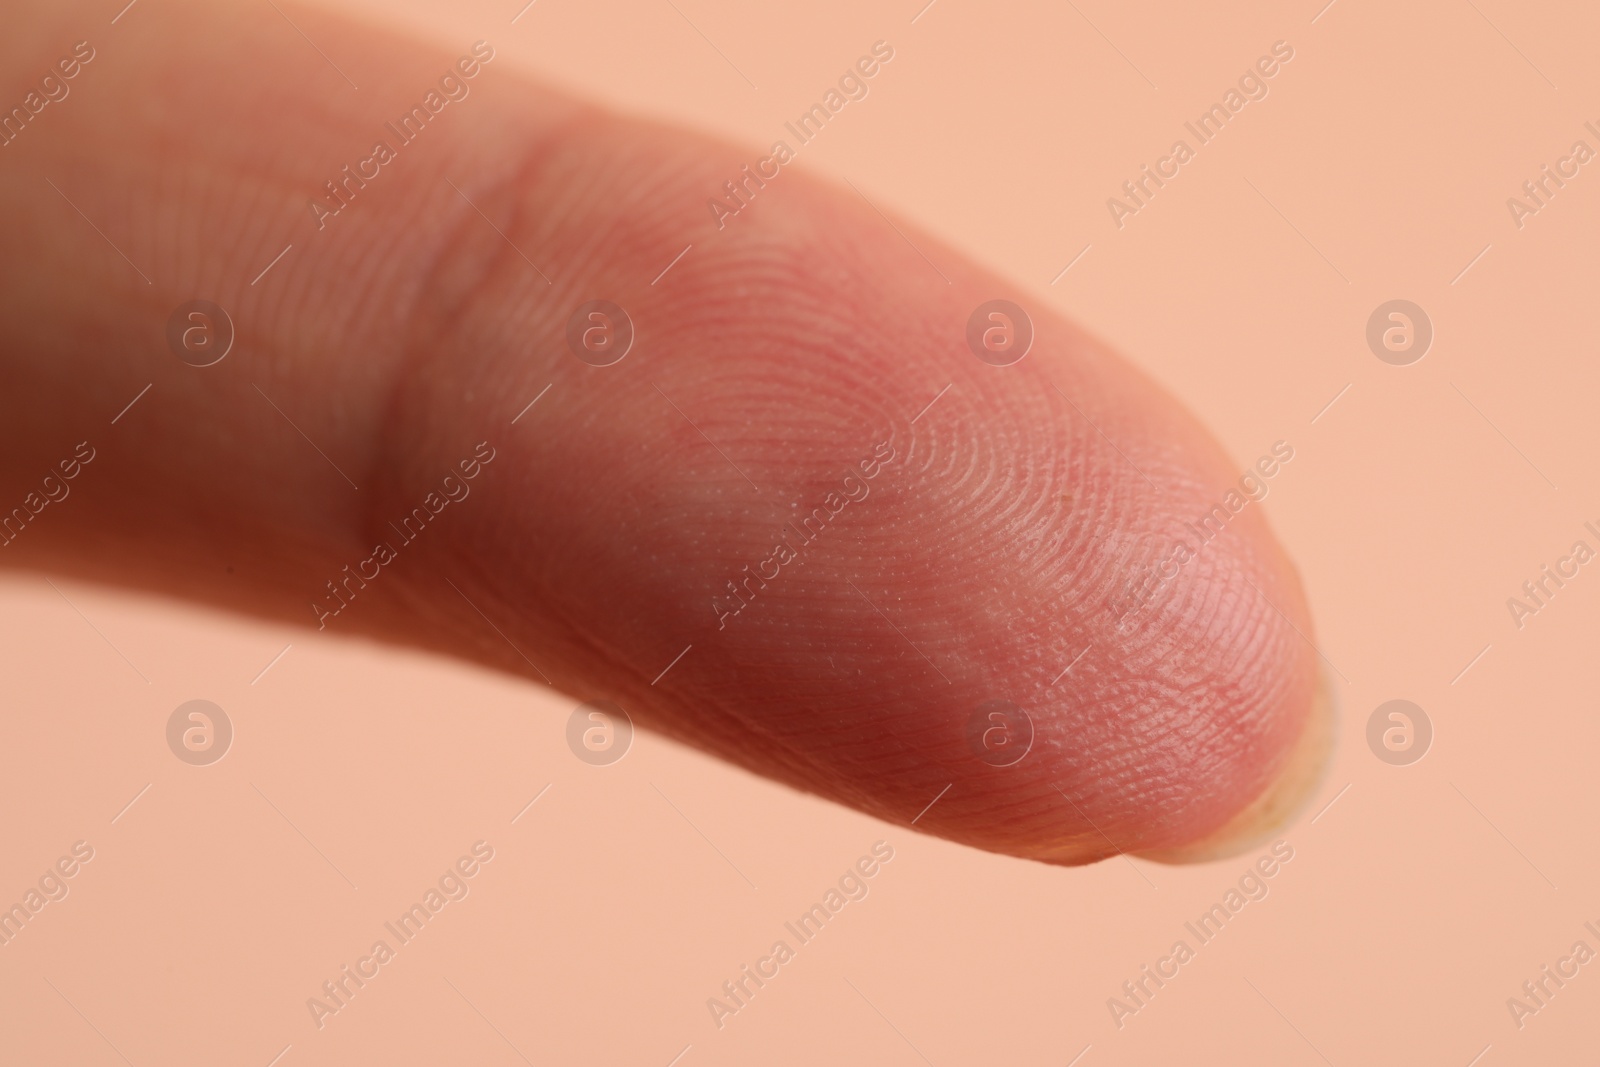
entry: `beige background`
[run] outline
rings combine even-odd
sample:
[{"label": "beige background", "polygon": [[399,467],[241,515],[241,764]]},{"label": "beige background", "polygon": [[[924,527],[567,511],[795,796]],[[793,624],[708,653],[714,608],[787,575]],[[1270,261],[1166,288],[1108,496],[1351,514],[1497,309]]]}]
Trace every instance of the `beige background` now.
[{"label": "beige background", "polygon": [[[1196,5],[1054,4],[840,0],[760,7],[721,0],[539,0],[511,26],[521,1],[373,3],[457,49],[481,37],[528,70],[615,104],[764,148],[878,38],[897,56],[799,161],[916,220],[1108,338],[1201,413],[1243,466],[1283,438],[1297,449],[1263,507],[1304,572],[1344,712],[1339,756],[1310,814],[1284,832],[1296,853],[1269,887],[1119,1031],[1105,1003],[1235,882],[1251,857],[1180,869],[1118,859],[1076,871],[1032,865],[925,838],[792,793],[645,734],[619,765],[586,767],[563,743],[569,700],[453,664],[70,583],[4,579],[0,901],[13,901],[79,839],[96,856],[0,955],[0,1063],[85,1064],[559,1063],[712,1064],[1127,1064],[1160,1062],[1499,1065],[1587,1062],[1595,1047],[1600,964],[1590,964],[1519,1031],[1505,1001],[1600,922],[1595,691],[1600,568],[1589,567],[1519,631],[1505,602],[1600,518],[1593,297],[1600,163],[1590,165],[1519,231],[1504,202],[1600,120],[1599,12],[1578,4],[1464,0]],[[853,903],[720,1031],[704,1004],[879,838],[896,849],[863,902]],[[442,914],[319,1032],[305,1001],[480,838],[496,855]],[[1279,39],[1296,53],[1256,101],[1120,231],[1104,203]],[[225,707],[238,733],[224,761],[201,769],[175,760],[162,733],[174,707],[199,696]],[[1403,368],[1378,361],[1363,341],[1368,313],[1392,297],[1417,301],[1437,330],[1427,358]],[[1393,768],[1367,750],[1364,723],[1377,704],[1400,696],[1423,706],[1437,734],[1422,762]]]}]

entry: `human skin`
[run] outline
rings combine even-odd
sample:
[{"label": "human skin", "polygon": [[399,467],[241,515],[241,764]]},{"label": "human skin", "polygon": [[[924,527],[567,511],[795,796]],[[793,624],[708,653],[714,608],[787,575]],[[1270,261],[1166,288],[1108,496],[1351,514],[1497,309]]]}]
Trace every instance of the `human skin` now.
[{"label": "human skin", "polygon": [[[427,45],[306,9],[172,3],[140,6],[112,28],[86,6],[25,5],[0,43],[7,109],[81,39],[96,55],[0,154],[0,507],[21,501],[82,440],[96,450],[64,499],[0,548],[3,564],[139,588],[346,636],[400,643],[521,675],[583,700],[614,700],[642,724],[757,772],[898,824],[997,852],[1064,865],[1125,851],[1176,861],[1233,853],[1282,825],[1314,786],[1331,737],[1331,714],[1300,579],[1252,504],[1203,545],[1192,531],[1242,474],[1185,408],[1092,337],[907,223],[791,165],[719,230],[705,202],[765,153],[614,115],[536,86],[497,56],[331,218],[307,207],[426,93],[472,44]],[[998,368],[975,358],[964,337],[974,307],[998,296],[1027,304],[1036,336],[1024,360]],[[578,360],[565,340],[573,310],[598,297],[625,307],[638,334],[625,359],[604,368]],[[168,316],[195,297],[226,307],[237,333],[226,359],[197,369],[167,348]],[[1035,735],[1021,762],[995,767],[974,753],[968,723],[996,699],[1025,708]],[[396,529],[483,441],[494,455],[412,542]],[[1133,611],[1123,591],[1186,538],[1197,551]],[[382,542],[396,557],[340,600],[328,591]],[[874,451],[882,461],[842,509],[828,500]],[[813,537],[786,527],[819,506],[836,512]],[[333,40],[357,91],[306,43]],[[778,540],[801,547],[771,575]]]}]

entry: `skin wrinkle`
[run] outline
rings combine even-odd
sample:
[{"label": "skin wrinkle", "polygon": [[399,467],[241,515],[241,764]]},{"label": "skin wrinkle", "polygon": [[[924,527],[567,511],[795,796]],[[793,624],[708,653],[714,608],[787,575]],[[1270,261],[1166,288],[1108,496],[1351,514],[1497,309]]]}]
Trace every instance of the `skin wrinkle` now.
[{"label": "skin wrinkle", "polygon": [[[467,194],[473,203],[466,203],[448,186],[443,187],[455,202],[454,216],[439,228],[439,235],[428,247],[411,292],[398,302],[409,310],[397,335],[401,338],[397,368],[384,395],[378,433],[380,459],[366,475],[368,482],[380,489],[367,498],[373,504],[362,521],[365,536],[385,537],[389,514],[407,505],[402,487],[386,483],[383,472],[401,469],[394,456],[400,450],[398,442],[415,434],[416,425],[402,423],[400,390],[410,381],[418,362],[428,356],[430,340],[419,336],[422,305],[428,295],[447,291],[440,277],[441,267],[475,227],[491,229],[479,212],[490,216],[503,194],[513,200],[513,212],[519,203],[510,191],[525,186],[555,148],[561,133],[594,116],[580,109],[535,138],[517,154],[517,161],[486,187]],[[484,278],[502,264],[526,268],[517,252],[500,240],[498,251],[478,264],[479,278],[458,286],[459,295],[453,303],[447,296],[437,312],[441,319],[453,320]]]},{"label": "skin wrinkle", "polygon": [[[588,655],[619,678],[627,675],[624,653],[590,630],[582,621],[581,612],[558,598],[545,597],[541,608],[552,613],[569,634],[585,647]],[[731,731],[733,739],[719,745],[721,756],[737,761],[744,761],[751,747],[748,742],[750,733],[762,734],[760,719],[751,720],[723,712],[719,717],[724,724],[736,728]],[[800,768],[786,776],[796,783],[826,777],[824,769],[807,760],[796,760]],[[536,188],[535,167],[529,166],[517,171],[506,187],[519,184],[526,188]],[[642,719],[685,740],[696,740],[685,732],[672,726],[671,721],[644,714]],[[478,283],[467,283],[461,287],[463,304],[478,289]],[[429,345],[417,345],[412,348],[412,359],[422,358],[430,353]],[[452,310],[441,313],[441,318],[452,319],[459,316],[460,303]],[[515,220],[522,215],[517,211],[512,221],[503,227],[508,233],[516,229]],[[584,183],[578,187],[595,189],[598,198],[602,183]],[[504,604],[507,613],[516,611],[515,605]],[[481,222],[474,214],[466,223]],[[633,706],[642,708],[646,706],[636,701]],[[691,435],[693,430],[685,425],[684,429]],[[548,159],[539,161],[548,168]],[[502,247],[505,243],[496,237]],[[401,424],[397,418],[392,424]],[[702,703],[701,714],[706,710]]]}]

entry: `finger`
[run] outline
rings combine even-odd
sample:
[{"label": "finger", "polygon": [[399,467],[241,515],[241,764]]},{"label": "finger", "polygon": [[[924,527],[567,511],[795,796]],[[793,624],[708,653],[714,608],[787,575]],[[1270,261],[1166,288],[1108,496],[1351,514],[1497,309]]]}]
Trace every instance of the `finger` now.
[{"label": "finger", "polygon": [[[642,723],[765,775],[899,823],[994,851],[1068,864],[1126,851],[1186,860],[1233,851],[1280,826],[1313,786],[1332,733],[1302,587],[1227,458],[1187,412],[1091,337],[853,191],[827,185],[751,154],[589,108],[529,84],[487,43],[440,50],[301,9],[229,12],[175,4],[130,15],[2,153],[4,491],[19,502],[84,441],[94,455],[36,511],[24,504],[0,538],[4,562],[142,587],[313,627],[323,639],[374,635],[513,671],[585,700],[614,700]],[[45,68],[80,39],[81,12],[32,13],[5,53],[5,70]],[[233,345],[212,365],[183,345],[181,306],[197,298],[227,310]],[[967,333],[976,308],[999,297],[1026,304],[1032,344],[1014,364],[984,346],[982,330],[1024,328],[1015,311]],[[214,317],[199,321],[198,352],[226,334]]]}]

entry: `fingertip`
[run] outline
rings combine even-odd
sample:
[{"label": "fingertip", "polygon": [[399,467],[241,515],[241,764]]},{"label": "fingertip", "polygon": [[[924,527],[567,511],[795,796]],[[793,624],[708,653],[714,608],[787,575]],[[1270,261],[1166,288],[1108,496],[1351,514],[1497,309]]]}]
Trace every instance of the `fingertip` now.
[{"label": "fingertip", "polygon": [[1300,737],[1287,754],[1282,768],[1263,792],[1231,819],[1211,833],[1188,845],[1134,852],[1140,858],[1168,864],[1211,862],[1246,853],[1281,835],[1303,813],[1324,782],[1335,755],[1339,710],[1331,679],[1326,667],[1320,672]]}]

